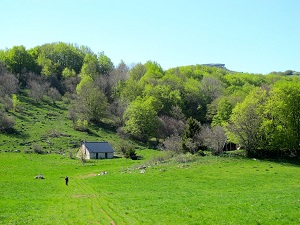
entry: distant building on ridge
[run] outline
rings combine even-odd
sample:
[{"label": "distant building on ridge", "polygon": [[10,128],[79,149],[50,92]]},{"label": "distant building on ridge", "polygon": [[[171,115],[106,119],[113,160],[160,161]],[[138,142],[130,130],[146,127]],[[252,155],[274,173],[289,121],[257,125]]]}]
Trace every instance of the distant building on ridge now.
[{"label": "distant building on ridge", "polygon": [[215,63],[211,63],[207,64],[202,64],[200,65],[206,66],[215,67],[219,68],[226,69],[225,66],[225,64]]}]

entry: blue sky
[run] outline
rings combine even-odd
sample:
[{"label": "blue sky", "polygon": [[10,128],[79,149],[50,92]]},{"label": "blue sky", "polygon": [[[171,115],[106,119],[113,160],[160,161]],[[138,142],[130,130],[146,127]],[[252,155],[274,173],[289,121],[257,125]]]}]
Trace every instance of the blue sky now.
[{"label": "blue sky", "polygon": [[153,0],[141,0],[0,0],[0,7],[1,11],[0,16],[1,24],[0,49],[10,48],[16,45],[23,45],[28,49],[35,46],[59,41],[89,46],[96,53],[104,51],[107,56],[117,65],[123,59],[127,64],[138,63],[144,63],[148,60],[156,61],[165,69],[178,66],[211,63],[224,63],[228,69],[252,73],[268,73],[272,71],[284,71],[289,69],[300,71],[300,1],[296,0]]}]

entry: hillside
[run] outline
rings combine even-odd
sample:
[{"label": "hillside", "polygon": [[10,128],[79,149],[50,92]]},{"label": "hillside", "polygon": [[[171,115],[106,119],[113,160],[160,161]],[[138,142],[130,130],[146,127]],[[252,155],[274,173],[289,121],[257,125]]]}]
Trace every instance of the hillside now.
[{"label": "hillside", "polygon": [[229,71],[221,64],[215,64],[180,66],[165,70],[156,62],[150,61],[129,66],[122,61],[117,65],[113,64],[110,58],[103,53],[96,54],[88,47],[59,42],[37,46],[28,50],[23,46],[15,46],[10,49],[0,50],[0,132],[2,148],[9,151],[19,150],[41,152],[49,152],[74,151],[83,140],[109,140],[117,149],[120,144],[116,133],[127,140],[134,140],[151,147],[170,150],[176,153],[195,153],[208,150],[217,155],[222,153],[226,143],[232,143],[246,150],[248,157],[300,157],[300,98],[299,94],[300,78],[295,71],[275,72],[265,75]]},{"label": "hillside", "polygon": [[75,153],[80,145],[82,141],[109,141],[113,146],[118,148],[120,140],[115,131],[95,126],[90,126],[89,130],[85,132],[77,131],[73,128],[73,123],[68,117],[68,104],[66,104],[62,101],[58,101],[54,104],[47,102],[36,102],[24,93],[19,95],[19,110],[15,112],[14,111],[10,111],[9,115],[14,117],[15,121],[15,125],[13,129],[0,134],[0,151],[6,151],[11,152],[15,151],[28,152],[37,151],[45,153]]}]

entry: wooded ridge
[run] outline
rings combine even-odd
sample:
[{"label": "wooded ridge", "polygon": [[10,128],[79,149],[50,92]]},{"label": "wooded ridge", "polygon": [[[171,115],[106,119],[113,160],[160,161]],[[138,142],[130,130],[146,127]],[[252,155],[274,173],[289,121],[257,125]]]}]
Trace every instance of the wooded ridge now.
[{"label": "wooded ridge", "polygon": [[151,61],[144,63],[138,63],[130,67],[123,61],[116,65],[103,52],[96,54],[87,46],[77,46],[73,44],[59,42],[46,44],[29,49],[22,46],[15,46],[10,49],[0,50],[0,133],[12,136],[22,132],[20,127],[16,128],[16,115],[24,117],[24,110],[21,99],[29,99],[35,104],[48,104],[47,108],[62,106],[67,108],[68,114],[65,120],[71,122],[74,130],[82,132],[88,132],[95,128],[108,127],[116,132],[122,138],[140,141],[154,148],[170,150],[176,153],[189,152],[193,154],[200,153],[204,150],[210,150],[214,154],[221,154],[226,143],[233,143],[245,150],[249,156],[262,157],[300,157],[300,73],[292,70],[281,72],[273,72],[265,75],[230,71],[223,67],[217,67],[213,65],[200,65],[181,66],[164,70],[157,62]]}]

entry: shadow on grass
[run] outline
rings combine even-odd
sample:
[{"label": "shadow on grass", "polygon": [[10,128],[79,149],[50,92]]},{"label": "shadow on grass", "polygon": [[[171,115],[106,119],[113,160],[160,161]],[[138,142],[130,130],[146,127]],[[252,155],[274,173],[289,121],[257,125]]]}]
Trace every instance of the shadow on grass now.
[{"label": "shadow on grass", "polygon": [[94,137],[100,137],[97,133],[89,129],[89,130],[86,131],[87,134]]},{"label": "shadow on grass", "polygon": [[300,167],[300,159],[298,158],[284,158],[280,159],[261,159],[263,160],[272,162],[280,164],[289,164],[293,166]]},{"label": "shadow on grass", "polygon": [[17,138],[24,139],[30,138],[29,137],[29,135],[28,134],[21,131],[17,130],[13,128],[7,130],[6,129],[4,133],[8,135],[12,135]]},{"label": "shadow on grass", "polygon": [[93,126],[92,126],[93,128],[97,127],[98,128],[100,127],[108,131],[113,132],[115,133],[117,129],[116,127],[110,124],[105,123],[101,122],[96,121],[98,122],[93,121]]}]

